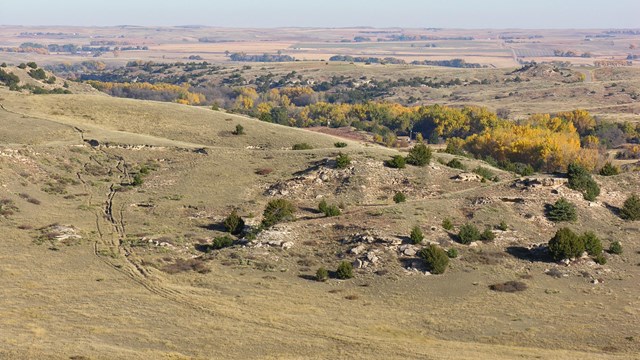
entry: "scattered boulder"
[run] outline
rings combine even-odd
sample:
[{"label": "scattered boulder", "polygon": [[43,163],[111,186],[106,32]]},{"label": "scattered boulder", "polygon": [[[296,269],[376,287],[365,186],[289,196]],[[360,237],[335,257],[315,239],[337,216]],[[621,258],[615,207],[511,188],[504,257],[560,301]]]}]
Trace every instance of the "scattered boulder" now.
[{"label": "scattered boulder", "polygon": [[479,181],[483,180],[481,176],[477,174],[468,172],[464,172],[457,175],[453,178],[454,180],[464,182]]},{"label": "scattered boulder", "polygon": [[359,255],[365,251],[366,249],[365,245],[361,244],[351,249],[350,252],[355,255]]}]

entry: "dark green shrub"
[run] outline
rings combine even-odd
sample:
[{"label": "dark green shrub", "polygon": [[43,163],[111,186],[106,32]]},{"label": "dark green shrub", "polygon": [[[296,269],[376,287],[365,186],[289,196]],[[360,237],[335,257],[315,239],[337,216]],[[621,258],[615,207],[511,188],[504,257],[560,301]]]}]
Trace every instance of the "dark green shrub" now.
[{"label": "dark green shrub", "polygon": [[336,148],[343,148],[347,147],[347,143],[343,142],[338,142],[334,143],[334,145]]},{"label": "dark green shrub", "polygon": [[453,159],[447,163],[446,162],[446,166],[457,169],[461,169],[462,170],[466,169],[466,168],[463,163],[459,160],[454,158],[455,159]]},{"label": "dark green shrub", "polygon": [[325,216],[328,217],[332,217],[341,215],[341,211],[339,207],[335,205],[331,205],[327,206],[324,212]]},{"label": "dark green shrub", "polygon": [[421,258],[425,261],[429,269],[432,274],[440,274],[444,273],[449,263],[449,258],[446,252],[441,248],[431,243],[430,245],[422,249],[419,254]]},{"label": "dark green shrub", "polygon": [[346,154],[344,154],[340,153],[336,158],[336,167],[339,169],[343,169],[347,167],[351,164],[351,160],[349,156]]},{"label": "dark green shrub", "polygon": [[396,168],[400,169],[405,168],[406,164],[405,158],[403,156],[399,155],[394,155],[391,160],[386,160],[385,163],[386,166],[392,168]]},{"label": "dark green shrub", "polygon": [[327,211],[328,205],[325,199],[322,199],[318,205],[318,209],[320,212],[325,213]]},{"label": "dark green shrub", "polygon": [[499,230],[503,231],[507,231],[508,229],[508,224],[503,220],[496,228]]},{"label": "dark green shrub", "polygon": [[600,169],[599,174],[603,176],[612,176],[617,175],[621,172],[620,171],[618,167],[613,165],[611,162],[608,162]]},{"label": "dark green shrub", "polygon": [[406,201],[406,197],[404,193],[400,192],[398,192],[394,195],[393,200],[396,203],[401,203]]},{"label": "dark green shrub", "polygon": [[487,168],[483,167],[478,167],[474,169],[473,172],[481,176],[483,179],[490,180],[494,178],[495,178],[495,176],[493,172]]},{"label": "dark green shrub", "polygon": [[238,235],[243,231],[245,224],[244,220],[238,215],[236,210],[234,209],[229,216],[225,219],[223,223],[226,231],[234,235]]},{"label": "dark green shrub", "polygon": [[596,181],[592,179],[587,183],[586,187],[583,192],[583,196],[585,200],[591,201],[595,201],[597,197],[600,193],[600,189],[599,185],[595,182]]},{"label": "dark green shrub", "polygon": [[553,238],[548,243],[548,247],[552,257],[556,260],[560,260],[570,258],[580,257],[585,250],[585,246],[583,240],[569,228],[563,228],[558,230]]},{"label": "dark green shrub", "polygon": [[328,270],[323,267],[321,267],[317,270],[316,275],[316,280],[319,281],[323,282],[329,279],[329,274]]},{"label": "dark green shrub", "polygon": [[556,222],[567,221],[574,221],[577,219],[576,210],[576,206],[564,198],[561,198],[548,208],[547,214],[547,218],[552,221]]},{"label": "dark green shrub", "polygon": [[292,146],[292,150],[310,150],[314,148],[309,144],[307,143],[297,143]]},{"label": "dark green shrub", "polygon": [[337,278],[342,279],[349,279],[353,277],[353,266],[350,262],[346,261],[342,261],[339,265],[337,269],[336,274]]},{"label": "dark green shrub", "polygon": [[337,216],[341,215],[341,211],[339,207],[335,205],[328,205],[326,201],[324,199],[319,203],[318,208],[320,212],[324,213],[324,215],[328,217]]},{"label": "dark green shrub", "polygon": [[418,143],[411,149],[406,159],[406,162],[412,165],[417,166],[426,166],[430,162],[432,155],[431,149],[422,143]]},{"label": "dark green shrub", "polygon": [[143,176],[142,174],[138,173],[133,176],[132,186],[140,186],[144,183]]},{"label": "dark green shrub", "polygon": [[453,248],[451,248],[447,250],[447,256],[450,258],[457,258],[459,254],[457,249]]},{"label": "dark green shrub", "polygon": [[584,199],[590,201],[594,201],[600,193],[600,188],[591,175],[584,167],[576,163],[570,163],[567,170],[568,184],[568,188],[582,192]]},{"label": "dark green shrub", "polygon": [[33,78],[39,80],[43,80],[47,78],[47,76],[44,70],[40,68],[38,69],[34,69],[29,71],[28,74]]},{"label": "dark green shrub", "polygon": [[33,69],[37,69],[38,67],[37,63],[33,62],[28,62],[26,65],[31,68]]},{"label": "dark green shrub", "polygon": [[584,243],[585,249],[589,255],[593,256],[597,256],[602,254],[603,248],[601,241],[594,232],[589,231],[584,233],[581,237],[581,239]]},{"label": "dark green shrub", "polygon": [[449,218],[445,218],[442,223],[442,227],[446,230],[450,231],[451,230],[455,227],[454,226],[452,222]]},{"label": "dark green shrub", "polygon": [[216,102],[214,102],[211,107],[212,110],[216,111],[220,110],[220,105]]},{"label": "dark green shrub", "polygon": [[244,127],[242,126],[243,125],[237,124],[234,131],[232,133],[235,135],[243,135],[244,133]]},{"label": "dark green shrub", "polygon": [[466,224],[461,226],[458,234],[458,241],[463,244],[469,244],[472,242],[480,240],[481,234],[477,227],[472,224]]},{"label": "dark green shrub", "polygon": [[517,163],[512,163],[513,167],[512,167],[508,170],[516,173],[522,176],[528,176],[533,175],[535,171],[533,167],[529,164]]},{"label": "dark green shrub", "polygon": [[264,210],[263,215],[262,226],[266,228],[270,227],[280,222],[285,221],[292,220],[295,212],[295,208],[292,203],[287,200],[283,199],[277,199],[269,202]]},{"label": "dark green shrub", "polygon": [[13,87],[17,87],[20,81],[18,76],[17,75],[6,72],[4,70],[0,69],[0,82],[5,84],[6,86]]},{"label": "dark green shrub", "polygon": [[600,254],[595,256],[594,259],[595,262],[600,265],[605,265],[607,262],[607,260],[603,253]]},{"label": "dark green shrub", "polygon": [[22,69],[26,69],[27,65],[23,63],[22,63],[18,65],[18,68]]},{"label": "dark green shrub", "polygon": [[8,67],[7,66],[6,62],[2,62],[4,63],[0,64],[0,67],[4,68]]},{"label": "dark green shrub", "polygon": [[495,234],[488,228],[487,227],[480,235],[480,240],[485,241],[491,241],[495,240]]},{"label": "dark green shrub", "polygon": [[234,241],[233,238],[230,237],[226,235],[224,236],[218,237],[214,238],[214,239],[209,247],[209,249],[216,250],[232,246]]},{"label": "dark green shrub", "polygon": [[623,249],[621,244],[619,241],[615,241],[611,243],[609,249],[609,253],[619,255],[623,253]]},{"label": "dark green shrub", "polygon": [[410,238],[413,244],[419,244],[423,242],[424,236],[422,231],[419,226],[414,226],[410,234]]},{"label": "dark green shrub", "polygon": [[55,76],[51,76],[45,80],[45,83],[50,84],[55,84],[56,80],[56,77]]},{"label": "dark green shrub", "polygon": [[633,194],[625,200],[623,206],[620,210],[620,217],[626,220],[635,221],[640,219],[640,198],[635,194]]}]

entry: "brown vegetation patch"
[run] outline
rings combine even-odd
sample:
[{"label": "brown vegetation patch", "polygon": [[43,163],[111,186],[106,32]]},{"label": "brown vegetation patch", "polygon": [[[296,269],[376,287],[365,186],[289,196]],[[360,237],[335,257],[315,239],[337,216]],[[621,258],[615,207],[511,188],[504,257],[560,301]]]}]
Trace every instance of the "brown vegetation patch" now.
[{"label": "brown vegetation patch", "polygon": [[528,288],[526,284],[522,282],[516,281],[508,281],[508,282],[490,285],[489,288],[494,291],[503,292],[507,292],[511,293],[516,292],[520,292],[525,290]]},{"label": "brown vegetation patch", "polygon": [[186,260],[177,258],[173,264],[168,264],[161,269],[168,274],[175,274],[185,272],[194,271],[202,274],[209,273],[211,270],[205,265],[205,261],[200,258],[195,258]]}]

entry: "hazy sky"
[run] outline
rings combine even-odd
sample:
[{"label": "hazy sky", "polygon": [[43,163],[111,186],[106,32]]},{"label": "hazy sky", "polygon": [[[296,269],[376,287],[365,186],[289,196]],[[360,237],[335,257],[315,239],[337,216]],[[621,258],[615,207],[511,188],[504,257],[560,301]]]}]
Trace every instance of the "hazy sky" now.
[{"label": "hazy sky", "polygon": [[193,24],[232,27],[335,27],[358,26],[393,27],[503,28],[640,28],[640,0],[310,0],[184,0],[180,1],[152,0],[0,0],[0,25],[189,25]]}]

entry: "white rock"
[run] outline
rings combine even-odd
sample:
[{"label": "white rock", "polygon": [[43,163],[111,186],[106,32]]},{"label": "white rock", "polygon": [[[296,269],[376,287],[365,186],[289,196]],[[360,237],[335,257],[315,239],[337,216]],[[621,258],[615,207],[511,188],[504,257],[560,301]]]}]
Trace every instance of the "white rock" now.
[{"label": "white rock", "polygon": [[404,250],[403,253],[406,256],[415,256],[417,252],[414,248],[408,248]]},{"label": "white rock", "polygon": [[477,247],[479,246],[478,242],[471,242],[469,245],[469,247]]},{"label": "white rock", "polygon": [[290,241],[282,243],[282,245],[281,245],[284,250],[291,249],[289,248],[293,247],[294,243]]},{"label": "white rock", "polygon": [[349,251],[353,254],[358,255],[362,253],[366,250],[366,248],[365,246],[361,244],[356,247],[353,248]]}]

